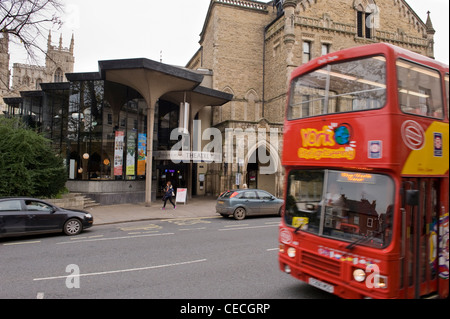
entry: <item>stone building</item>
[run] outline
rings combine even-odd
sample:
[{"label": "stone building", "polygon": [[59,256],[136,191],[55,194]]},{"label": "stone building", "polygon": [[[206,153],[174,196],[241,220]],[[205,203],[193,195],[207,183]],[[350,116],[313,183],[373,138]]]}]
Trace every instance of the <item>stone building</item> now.
[{"label": "stone building", "polygon": [[10,59],[9,48],[9,35],[7,34],[0,33],[0,113],[1,115],[4,108],[4,103],[2,97],[6,96],[9,92],[10,82],[10,76],[9,63]]},{"label": "stone building", "polygon": [[[212,73],[213,88],[232,94],[234,98],[231,102],[213,109],[212,125],[220,130],[225,140],[227,131],[261,132],[255,142],[246,135],[241,141],[233,137],[234,148],[233,161],[209,165],[208,175],[212,194],[216,194],[226,189],[235,188],[246,184],[250,187],[266,189],[278,196],[282,195],[283,173],[281,167],[281,153],[283,142],[283,125],[290,74],[298,66],[322,55],[343,49],[378,42],[390,43],[430,57],[434,57],[434,30],[430,17],[424,23],[405,0],[280,0],[265,2],[246,0],[212,0],[200,36],[200,48],[186,65],[191,69],[209,69]],[[265,169],[268,165],[272,166],[270,170]]]},{"label": "stone building", "polygon": [[[52,43],[52,38],[51,33],[49,33],[47,45],[47,51],[45,59],[45,66],[34,65],[15,63],[13,64],[12,83],[10,77],[11,73],[9,69],[10,60],[9,47],[9,39],[8,35],[4,35],[0,40],[0,73],[1,81],[0,88],[0,101],[3,103],[2,97],[20,96],[20,92],[41,90],[40,83],[52,83],[67,82],[65,75],[68,73],[73,73],[75,60],[74,55],[74,39],[73,34],[69,48],[63,46],[63,39],[61,34],[59,41],[59,45],[55,46]],[[3,107],[0,104],[0,113]]]}]

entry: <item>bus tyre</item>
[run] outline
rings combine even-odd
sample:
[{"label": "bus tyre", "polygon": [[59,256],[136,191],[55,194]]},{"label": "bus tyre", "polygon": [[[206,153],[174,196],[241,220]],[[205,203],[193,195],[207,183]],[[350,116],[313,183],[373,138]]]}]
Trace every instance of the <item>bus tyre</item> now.
[{"label": "bus tyre", "polygon": [[237,220],[244,220],[246,217],[246,212],[245,208],[241,207],[237,208],[234,212],[233,217]]},{"label": "bus tyre", "polygon": [[64,233],[68,236],[74,236],[80,234],[83,228],[81,221],[79,219],[73,218],[74,219],[69,219],[64,225],[63,229]]}]

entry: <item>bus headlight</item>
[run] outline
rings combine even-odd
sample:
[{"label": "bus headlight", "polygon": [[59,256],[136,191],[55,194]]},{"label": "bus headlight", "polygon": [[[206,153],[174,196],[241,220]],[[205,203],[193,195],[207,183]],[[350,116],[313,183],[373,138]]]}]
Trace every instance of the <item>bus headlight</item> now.
[{"label": "bus headlight", "polygon": [[290,247],[289,249],[288,247],[287,253],[289,257],[294,258],[295,258],[296,254],[296,249],[292,247]]},{"label": "bus headlight", "polygon": [[360,269],[356,269],[353,273],[353,278],[358,282],[363,282],[366,278],[366,274],[364,270]]}]

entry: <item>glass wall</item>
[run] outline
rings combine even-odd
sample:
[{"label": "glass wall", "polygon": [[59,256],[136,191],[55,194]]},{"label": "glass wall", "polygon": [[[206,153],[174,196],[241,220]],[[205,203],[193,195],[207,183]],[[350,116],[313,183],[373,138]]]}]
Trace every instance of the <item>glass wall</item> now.
[{"label": "glass wall", "polygon": [[[21,117],[25,123],[43,133],[51,140],[54,150],[65,159],[69,180],[90,181],[115,181],[144,180],[146,175],[147,133],[147,104],[140,94],[132,88],[116,83],[97,79],[93,80],[73,81],[69,83],[55,83],[41,84],[43,91],[24,92],[21,98],[8,100],[8,114]],[[169,151],[179,140],[170,140],[170,133],[179,126],[179,105],[161,99],[156,106],[155,119],[155,129],[153,133],[154,151]],[[171,180],[176,187],[186,187],[188,170],[188,165],[175,165],[168,159],[155,159],[153,170],[162,190],[167,180]]]},{"label": "glass wall", "polygon": [[146,104],[142,97],[134,90],[125,86],[105,81],[80,81],[71,83],[71,90],[69,100],[67,134],[67,152],[69,156],[69,178],[79,180],[130,180],[145,179],[146,136],[147,128],[146,112],[147,108]]}]

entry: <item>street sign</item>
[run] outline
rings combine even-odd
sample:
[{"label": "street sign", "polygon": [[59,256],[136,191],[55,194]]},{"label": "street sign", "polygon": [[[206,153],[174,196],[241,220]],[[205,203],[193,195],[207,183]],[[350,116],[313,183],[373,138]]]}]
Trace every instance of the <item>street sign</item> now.
[{"label": "street sign", "polygon": [[186,204],[187,200],[187,189],[185,188],[178,188],[176,194],[176,203],[182,203]]}]

